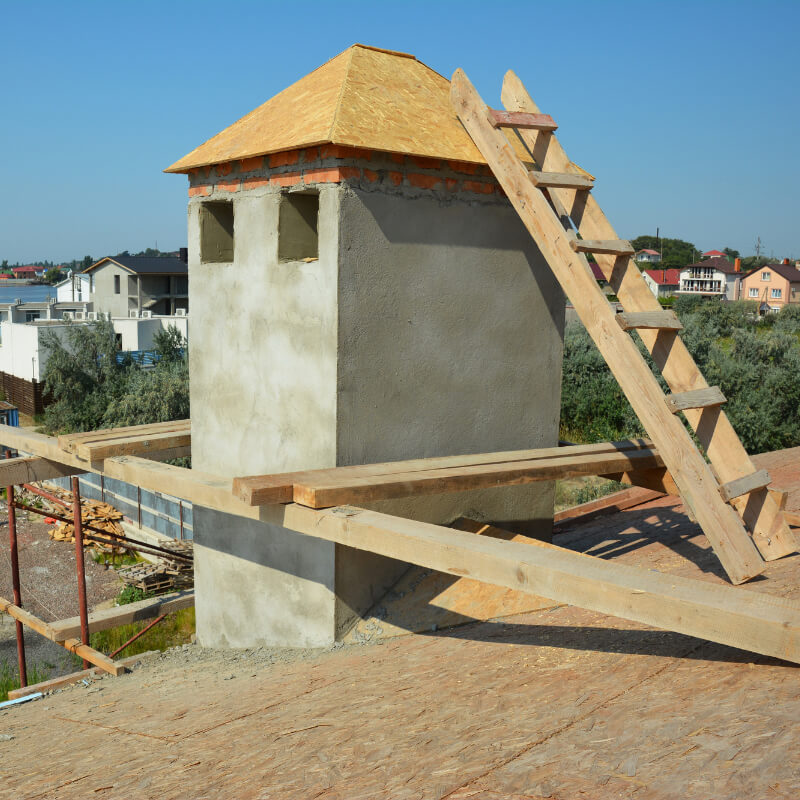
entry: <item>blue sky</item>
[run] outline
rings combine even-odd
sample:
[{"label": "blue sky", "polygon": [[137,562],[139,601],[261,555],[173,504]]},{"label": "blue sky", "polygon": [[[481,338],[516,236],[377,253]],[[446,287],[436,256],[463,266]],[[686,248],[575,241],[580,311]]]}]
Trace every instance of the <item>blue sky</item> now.
[{"label": "blue sky", "polygon": [[0,260],[66,260],[155,246],[170,250],[185,244],[186,177],[161,173],[169,164],[354,42],[410,52],[445,76],[462,66],[488,103],[497,106],[503,73],[513,67],[539,104],[560,123],[559,136],[572,158],[598,177],[595,193],[621,236],[655,233],[690,240],[703,250],[729,246],[751,255],[759,235],[767,255],[800,257],[798,33],[800,29],[800,1],[722,2],[538,2],[349,2],[169,2],[0,2],[0,101],[0,138],[4,183],[0,199]]}]

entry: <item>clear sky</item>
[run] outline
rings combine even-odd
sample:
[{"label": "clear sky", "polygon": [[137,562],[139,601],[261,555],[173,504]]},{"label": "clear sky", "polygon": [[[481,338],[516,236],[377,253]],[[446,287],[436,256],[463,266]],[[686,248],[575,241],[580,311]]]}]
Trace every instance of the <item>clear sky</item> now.
[{"label": "clear sky", "polygon": [[592,0],[505,2],[436,0],[395,2],[274,2],[146,0],[109,2],[0,0],[0,45],[2,189],[0,193],[0,260],[67,260],[156,246],[164,250],[185,245],[186,177],[161,173],[174,161],[354,42],[410,52],[446,77],[461,66],[490,105],[498,106],[503,72],[513,67],[541,106],[560,123],[559,136],[571,157],[597,177],[595,193],[621,236],[649,233],[690,240],[703,250],[729,246],[751,255],[759,235],[767,255],[800,257],[800,107],[798,35],[800,31],[800,0],[629,2]]}]

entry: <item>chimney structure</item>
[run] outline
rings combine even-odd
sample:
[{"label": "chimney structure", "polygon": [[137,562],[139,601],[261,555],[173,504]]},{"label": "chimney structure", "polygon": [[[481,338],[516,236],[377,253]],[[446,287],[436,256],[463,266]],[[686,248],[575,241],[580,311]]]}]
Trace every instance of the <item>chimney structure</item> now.
[{"label": "chimney structure", "polygon": [[[190,364],[193,468],[230,477],[449,455],[556,446],[558,441],[565,298],[549,267],[450,106],[448,80],[409,55],[355,44],[185,156],[166,171],[188,175],[189,286],[194,319]],[[203,646],[328,646],[370,609],[409,565],[294,532],[273,523],[268,509],[255,521],[194,506],[197,636]],[[370,506],[400,516],[444,524],[465,515],[548,540],[553,519],[553,484],[539,484],[381,502]]]},{"label": "chimney structure", "polygon": [[741,257],[736,257],[734,263],[734,271],[738,273],[742,272],[741,271]]}]

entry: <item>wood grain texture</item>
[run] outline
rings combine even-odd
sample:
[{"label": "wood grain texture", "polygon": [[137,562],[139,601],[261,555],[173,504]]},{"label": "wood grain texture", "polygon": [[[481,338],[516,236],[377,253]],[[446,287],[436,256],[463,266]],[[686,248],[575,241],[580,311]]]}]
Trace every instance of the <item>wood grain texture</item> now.
[{"label": "wood grain texture", "polygon": [[341,507],[319,511],[292,504],[279,506],[281,525],[312,536],[436,570],[526,592],[576,606],[800,663],[800,603],[725,585],[714,584],[607,561],[550,545],[511,542],[400,518],[353,507]]},{"label": "wood grain texture", "polygon": [[571,243],[572,249],[577,252],[600,254],[623,255],[633,255],[635,252],[630,242],[623,240],[582,240],[574,239]]},{"label": "wood grain texture", "polygon": [[737,515],[720,498],[716,480],[679,419],[668,412],[660,386],[632,340],[614,321],[615,314],[598,285],[584,257],[572,251],[558,219],[542,193],[529,180],[526,168],[516,155],[502,131],[492,128],[485,116],[485,106],[461,70],[457,70],[451,81],[451,97],[459,117],[486,158],[496,177],[558,279],[640,420],[650,435],[686,502],[692,510],[731,580],[738,584],[764,571],[763,561]]},{"label": "wood grain texture", "polygon": [[294,484],[343,484],[354,479],[365,479],[376,480],[388,476],[487,465],[495,465],[504,463],[510,467],[515,463],[542,459],[593,456],[640,450],[653,450],[651,441],[642,439],[636,439],[617,442],[476,454],[419,459],[288,473],[238,477],[233,480],[233,491],[241,500],[251,505],[263,505],[292,502],[294,495],[293,490]]},{"label": "wood grain texture", "polygon": [[748,494],[756,490],[768,487],[771,481],[769,472],[765,469],[761,469],[748,476],[743,477],[727,483],[720,486],[720,494],[724,501],[728,502],[743,495]]},{"label": "wood grain texture", "polygon": [[45,459],[37,457],[18,457],[16,458],[0,460],[0,486],[19,485],[26,483],[33,483],[79,474],[85,470]]},{"label": "wood grain texture", "polygon": [[646,329],[678,331],[684,328],[674,312],[667,310],[662,311],[644,312],[621,312],[616,314],[616,321],[624,331],[635,329],[639,330]]},{"label": "wood grain texture", "polygon": [[541,131],[554,131],[558,127],[550,115],[538,113],[534,114],[522,112],[510,112],[498,109],[489,109],[488,112],[489,119],[493,127],[512,127],[520,129],[527,129]]},{"label": "wood grain texture", "polygon": [[90,442],[100,442],[111,441],[131,436],[143,436],[164,433],[190,432],[192,422],[188,419],[161,423],[113,428],[62,435],[58,436],[58,444],[60,448],[68,452],[75,453],[80,445]]},{"label": "wood grain texture", "polygon": [[668,408],[674,414],[691,409],[696,409],[705,408],[722,405],[727,402],[725,397],[721,390],[716,386],[672,394],[666,397],[665,400]]},{"label": "wood grain texture", "polygon": [[[754,467],[725,413],[719,408],[711,410],[688,410],[684,413],[722,481],[728,481],[753,473]],[[763,490],[734,501],[734,505],[753,537],[761,555],[769,561],[797,551],[797,540],[786,524],[773,499]],[[708,385],[681,338],[643,329],[640,335],[673,393],[708,387]],[[627,311],[661,311],[661,306],[646,285],[633,259],[620,259],[600,254],[595,259]],[[567,208],[584,238],[610,239],[618,237],[593,195],[565,190],[553,190]],[[538,168],[545,170],[559,171],[579,169],[567,156],[555,134],[541,135],[536,132],[520,131],[519,136],[526,144]],[[502,90],[502,103],[508,110],[538,113],[538,107],[512,70],[505,75]]]},{"label": "wood grain texture", "polygon": [[546,172],[534,170],[530,170],[529,175],[533,184],[541,188],[568,188],[586,190],[592,189],[594,185],[594,181],[583,176],[571,173]]}]

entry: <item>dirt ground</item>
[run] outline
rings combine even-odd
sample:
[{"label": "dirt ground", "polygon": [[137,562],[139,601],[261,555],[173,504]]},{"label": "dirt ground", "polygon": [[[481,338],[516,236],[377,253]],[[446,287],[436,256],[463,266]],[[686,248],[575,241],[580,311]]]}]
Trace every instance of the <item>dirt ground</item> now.
[{"label": "dirt ground", "polygon": [[[17,520],[21,591],[24,608],[45,621],[49,622],[78,615],[77,579],[74,544],[52,541],[46,532],[53,526],[44,523],[39,516],[18,511]],[[36,665],[50,677],[73,671],[75,662],[63,648],[32,631],[25,630],[26,656],[29,667]],[[85,559],[87,598],[89,609],[113,598],[120,592],[121,584],[114,571],[94,562],[87,550]],[[13,599],[9,549],[9,541],[6,506],[3,501],[0,510],[0,596]],[[0,660],[16,666],[17,660],[15,622],[5,614],[0,614]]]}]

